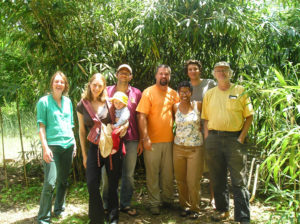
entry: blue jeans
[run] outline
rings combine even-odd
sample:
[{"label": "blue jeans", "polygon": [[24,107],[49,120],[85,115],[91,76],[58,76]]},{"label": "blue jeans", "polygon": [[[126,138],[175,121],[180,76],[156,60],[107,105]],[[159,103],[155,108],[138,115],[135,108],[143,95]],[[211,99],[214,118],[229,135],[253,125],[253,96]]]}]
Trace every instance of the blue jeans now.
[{"label": "blue jeans", "polygon": [[229,169],[232,185],[234,198],[234,218],[236,222],[250,221],[249,197],[249,193],[246,187],[246,151],[245,146],[237,141],[238,136],[228,135],[209,134],[205,141],[206,155],[207,160],[214,191],[215,201],[217,211],[224,212],[229,211],[229,193],[227,181],[227,172]]},{"label": "blue jeans", "polygon": [[55,185],[57,185],[56,197],[54,207],[54,211],[55,215],[60,215],[65,209],[65,202],[66,192],[68,184],[68,178],[70,170],[72,164],[73,154],[73,150],[74,146],[68,147],[70,148],[65,149],[59,146],[48,146],[52,150],[53,156],[53,161],[49,163],[43,161],[44,171],[44,180],[43,189],[41,195],[39,213],[38,212],[37,222],[41,224],[50,223],[52,203],[52,199]]},{"label": "blue jeans", "polygon": [[[137,158],[137,151],[138,141],[129,141],[125,143],[126,153],[126,154],[123,160],[122,170],[120,198],[120,205],[121,209],[131,205],[131,201],[133,193],[134,187],[134,172],[136,164]],[[103,196],[104,208],[107,209],[108,201],[108,183],[106,171],[105,169],[102,169],[102,192]]]}]

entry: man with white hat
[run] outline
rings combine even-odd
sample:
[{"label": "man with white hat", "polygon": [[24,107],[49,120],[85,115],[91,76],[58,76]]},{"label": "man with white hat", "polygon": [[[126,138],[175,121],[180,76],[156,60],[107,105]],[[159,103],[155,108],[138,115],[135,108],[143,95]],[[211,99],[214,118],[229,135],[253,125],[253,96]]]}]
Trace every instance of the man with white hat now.
[{"label": "man with white hat", "polygon": [[213,74],[217,81],[217,86],[207,91],[203,101],[202,119],[205,119],[204,126],[204,131],[206,154],[209,169],[213,185],[216,208],[217,212],[211,217],[216,221],[220,221],[229,218],[229,193],[227,183],[227,170],[230,171],[234,200],[234,217],[235,221],[245,224],[250,222],[249,193],[246,187],[246,149],[244,143],[245,138],[252,122],[254,112],[249,98],[245,92],[243,86],[233,84],[229,81],[233,73],[228,62],[222,62],[215,63]]},{"label": "man with white hat", "polygon": [[[134,187],[134,172],[137,159],[137,155],[141,155],[143,148],[139,146],[139,137],[136,114],[136,108],[141,98],[141,92],[140,90],[129,85],[129,82],[133,79],[132,68],[127,64],[123,64],[118,67],[116,74],[117,84],[112,86],[107,86],[108,97],[112,97],[118,91],[125,93],[128,97],[127,106],[129,110],[130,114],[129,121],[129,126],[126,134],[124,137],[126,152],[126,154],[123,160],[122,169],[121,185],[120,196],[120,211],[132,216],[137,215],[137,211],[131,207],[131,201],[133,193]],[[108,182],[106,179],[105,170],[104,168],[102,174],[103,180],[103,192],[104,208],[107,208],[108,186]]]}]

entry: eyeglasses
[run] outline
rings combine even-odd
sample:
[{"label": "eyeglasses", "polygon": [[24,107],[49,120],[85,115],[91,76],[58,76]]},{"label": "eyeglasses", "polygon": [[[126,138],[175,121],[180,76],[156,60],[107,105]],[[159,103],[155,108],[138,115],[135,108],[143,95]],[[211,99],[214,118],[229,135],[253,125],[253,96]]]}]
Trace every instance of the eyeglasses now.
[{"label": "eyeglasses", "polygon": [[127,72],[119,72],[118,75],[130,76],[131,74]]}]

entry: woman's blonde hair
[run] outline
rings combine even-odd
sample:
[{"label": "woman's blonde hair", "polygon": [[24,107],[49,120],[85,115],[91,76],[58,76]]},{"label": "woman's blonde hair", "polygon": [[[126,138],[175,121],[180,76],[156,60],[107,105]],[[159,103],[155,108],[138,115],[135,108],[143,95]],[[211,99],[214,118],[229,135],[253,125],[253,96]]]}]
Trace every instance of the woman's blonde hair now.
[{"label": "woman's blonde hair", "polygon": [[68,95],[67,94],[69,90],[69,85],[68,80],[64,73],[62,71],[59,71],[55,72],[52,76],[50,80],[50,88],[52,92],[53,90],[53,83],[56,76],[59,75],[61,76],[65,83],[65,87],[62,94],[64,95]]},{"label": "woman's blonde hair", "polygon": [[105,101],[107,97],[106,82],[105,78],[102,74],[98,73],[95,73],[89,80],[89,81],[86,86],[85,89],[84,93],[82,95],[82,99],[87,99],[85,100],[92,101],[93,99],[92,94],[90,86],[93,81],[97,78],[100,78],[102,80],[103,84],[103,89],[102,93],[96,98],[101,102],[105,102]]}]

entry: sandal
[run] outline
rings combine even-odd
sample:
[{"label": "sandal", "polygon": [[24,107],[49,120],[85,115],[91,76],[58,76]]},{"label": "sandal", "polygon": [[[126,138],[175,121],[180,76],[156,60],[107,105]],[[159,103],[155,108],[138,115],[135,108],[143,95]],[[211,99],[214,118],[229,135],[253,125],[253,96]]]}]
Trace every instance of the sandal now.
[{"label": "sandal", "polygon": [[216,221],[220,221],[228,219],[230,214],[229,215],[229,211],[225,212],[221,212],[217,211],[217,213],[216,211],[212,217],[211,216],[212,220]]},{"label": "sandal", "polygon": [[124,213],[126,213],[131,216],[136,216],[138,214],[136,210],[137,209],[132,208],[129,206],[126,207],[121,209],[120,211]]},{"label": "sandal", "polygon": [[200,217],[200,213],[193,211],[192,210],[189,216],[189,218],[195,220],[193,219],[198,219]]}]

